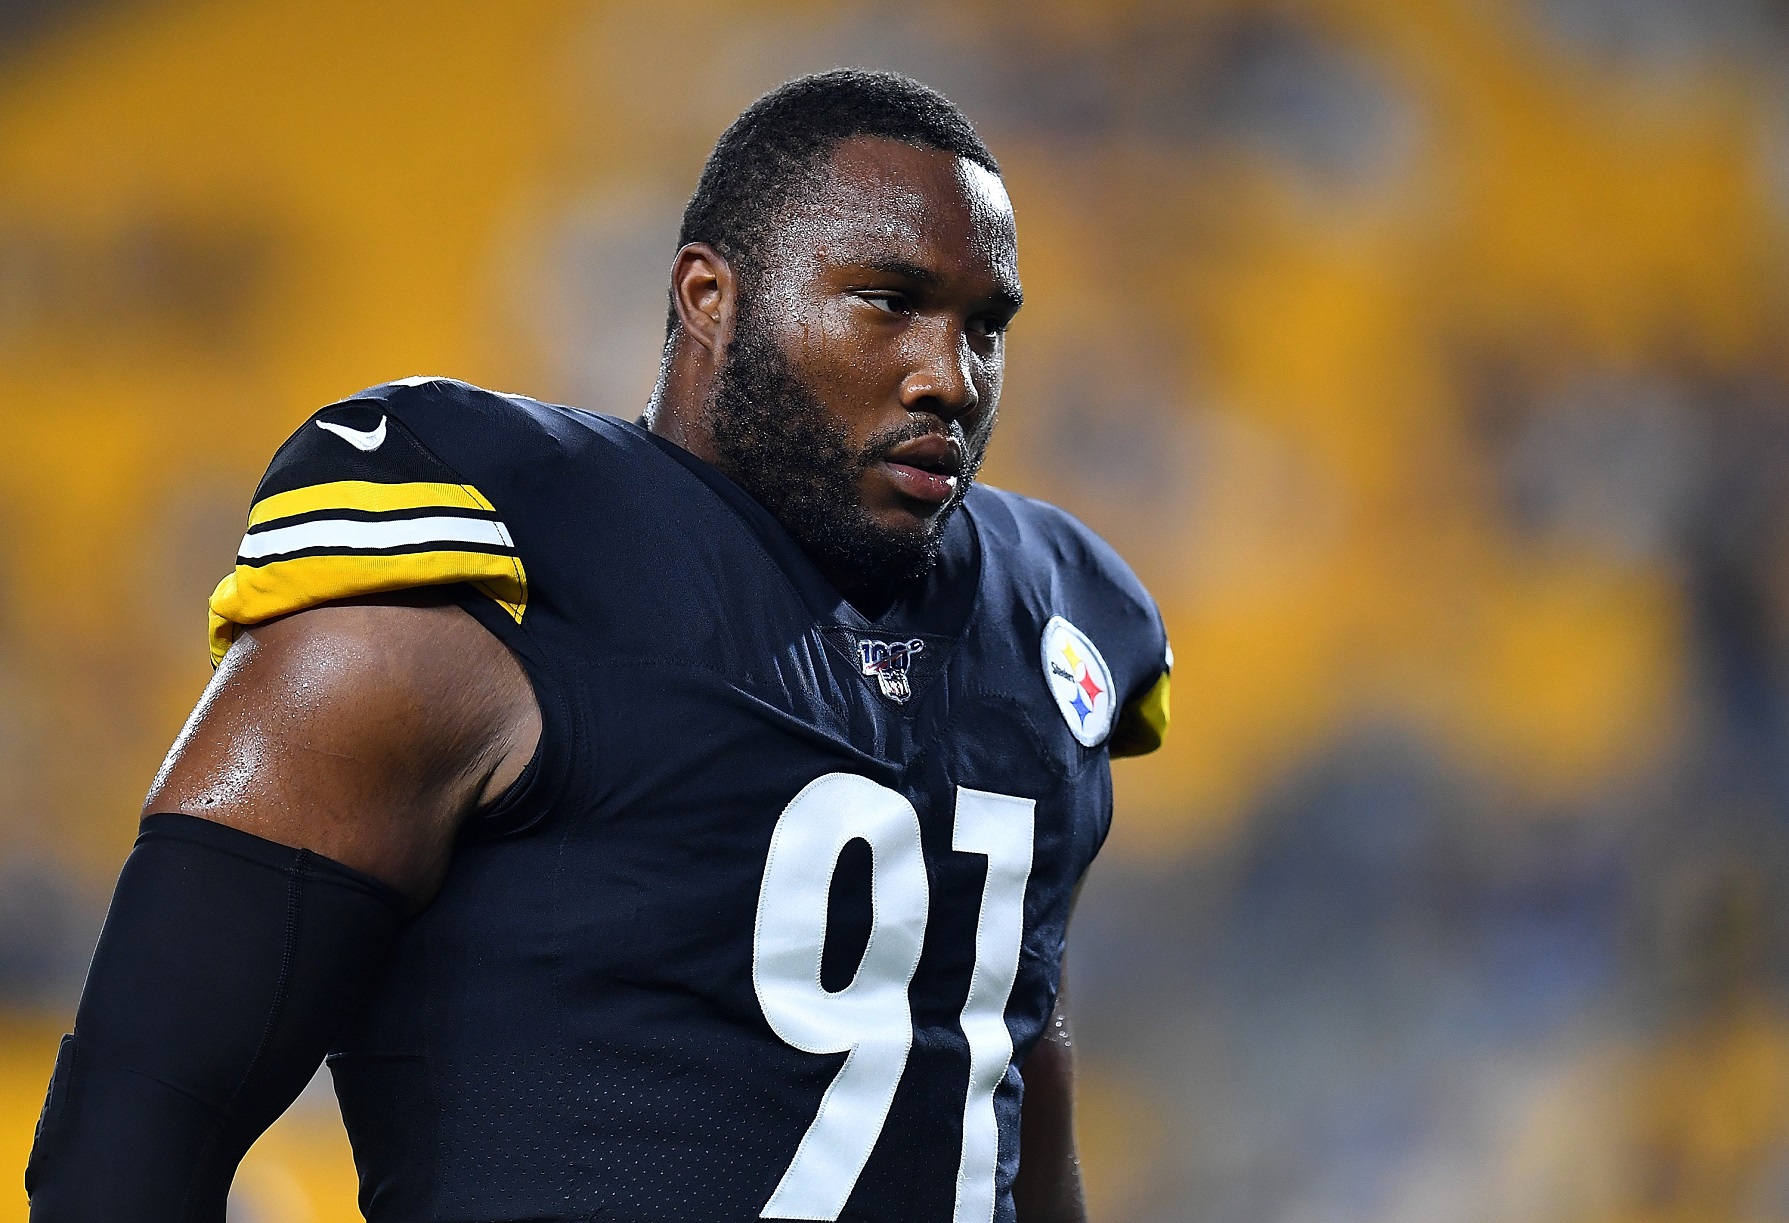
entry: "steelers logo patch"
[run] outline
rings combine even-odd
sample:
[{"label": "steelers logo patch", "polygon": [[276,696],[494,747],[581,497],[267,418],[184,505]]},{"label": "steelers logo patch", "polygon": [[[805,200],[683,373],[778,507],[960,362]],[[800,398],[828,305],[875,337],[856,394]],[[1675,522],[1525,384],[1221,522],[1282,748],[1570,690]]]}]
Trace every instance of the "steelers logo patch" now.
[{"label": "steelers logo patch", "polygon": [[1067,724],[1078,741],[1089,748],[1105,741],[1113,725],[1115,708],[1112,677],[1104,659],[1088,637],[1068,621],[1059,616],[1051,618],[1045,627],[1041,641],[1043,669],[1046,681]]}]

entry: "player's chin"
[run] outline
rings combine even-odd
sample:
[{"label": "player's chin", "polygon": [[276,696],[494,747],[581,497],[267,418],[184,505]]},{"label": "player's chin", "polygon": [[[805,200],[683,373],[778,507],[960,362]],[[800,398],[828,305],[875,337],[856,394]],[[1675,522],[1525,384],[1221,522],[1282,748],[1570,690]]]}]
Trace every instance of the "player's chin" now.
[{"label": "player's chin", "polygon": [[943,515],[942,510],[925,514],[903,511],[873,513],[869,516],[876,534],[885,542],[885,546],[897,552],[920,552],[931,546],[941,533]]},{"label": "player's chin", "polygon": [[878,477],[878,473],[872,471],[860,489],[860,507],[878,534],[889,540],[911,540],[917,545],[938,534],[955,498],[950,496],[941,501],[930,496],[916,497],[894,483]]}]

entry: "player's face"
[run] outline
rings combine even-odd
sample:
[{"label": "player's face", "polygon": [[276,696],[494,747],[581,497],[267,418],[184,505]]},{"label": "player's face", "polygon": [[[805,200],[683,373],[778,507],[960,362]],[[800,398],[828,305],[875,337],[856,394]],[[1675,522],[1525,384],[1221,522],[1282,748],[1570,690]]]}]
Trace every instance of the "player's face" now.
[{"label": "player's face", "polygon": [[[861,473],[861,505],[879,524],[896,529],[916,529],[954,500],[959,476],[979,458],[993,423],[1003,374],[1004,330],[1019,306],[1013,211],[1000,179],[982,167],[948,153],[877,138],[843,142],[833,157],[827,184],[810,206],[793,209],[754,296],[755,314],[788,358],[795,372],[858,451],[875,438],[925,427],[926,432]],[[954,422],[964,437],[945,447]]]},{"label": "player's face", "polygon": [[827,567],[874,578],[920,572],[935,552],[945,517],[960,500],[981,460],[994,423],[1003,372],[1004,331],[1020,300],[1012,208],[998,176],[949,153],[864,137],[839,145],[820,191],[788,211],[754,281],[745,288],[721,380],[717,441],[733,468]]}]

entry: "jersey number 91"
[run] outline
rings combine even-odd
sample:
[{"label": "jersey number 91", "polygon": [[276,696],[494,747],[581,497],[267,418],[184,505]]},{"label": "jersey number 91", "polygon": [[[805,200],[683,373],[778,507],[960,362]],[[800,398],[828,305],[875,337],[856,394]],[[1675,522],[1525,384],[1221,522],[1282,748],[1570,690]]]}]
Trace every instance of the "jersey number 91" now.
[{"label": "jersey number 91", "polygon": [[[915,1040],[908,991],[921,955],[929,908],[929,892],[917,813],[904,795],[861,776],[832,772],[808,784],[784,809],[773,833],[763,876],[754,934],[753,983],[763,1013],[778,1038],[810,1054],[847,1054],[760,1218],[836,1221],[876,1145]],[[993,1217],[998,1138],[993,1099],[1014,1052],[1003,1014],[1017,975],[1026,888],[1032,865],[1035,802],[958,786],[952,849],[989,859],[977,926],[975,966],[960,1021],[971,1054],[952,1223],[987,1223]],[[830,887],[842,851],[855,838],[871,848],[871,932],[858,969],[847,987],[831,993],[820,984]]]}]

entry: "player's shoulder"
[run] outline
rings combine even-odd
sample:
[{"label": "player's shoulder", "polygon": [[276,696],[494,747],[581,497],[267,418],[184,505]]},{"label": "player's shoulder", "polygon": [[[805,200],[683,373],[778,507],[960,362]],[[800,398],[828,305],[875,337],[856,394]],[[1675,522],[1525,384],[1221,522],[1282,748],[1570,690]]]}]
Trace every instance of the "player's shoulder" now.
[{"label": "player's shoulder", "polygon": [[995,565],[997,580],[1023,592],[1049,622],[1045,637],[1052,637],[1059,620],[1070,640],[1092,645],[1120,689],[1119,711],[1109,744],[1114,755],[1134,755],[1156,750],[1166,733],[1172,653],[1160,608],[1138,576],[1115,548],[1071,513],[1046,501],[990,486],[978,485],[969,493],[968,506],[983,542],[983,565]]},{"label": "player's shoulder", "polygon": [[442,377],[412,377],[373,386],[316,410],[279,446],[253,497],[252,526],[286,516],[298,504],[308,512],[331,509],[365,512],[388,508],[394,497],[422,509],[439,504],[516,513],[525,511],[531,494],[566,465],[626,468],[656,452],[642,429],[610,417]]},{"label": "player's shoulder", "polygon": [[219,659],[240,628],[319,604],[423,586],[465,583],[484,591],[520,624],[528,606],[527,566],[512,528],[513,515],[528,512],[532,491],[568,463],[629,469],[628,458],[651,450],[637,429],[612,419],[447,378],[415,377],[373,386],[316,411],[278,448],[254,494],[236,565],[211,598],[212,657]]},{"label": "player's shoulder", "polygon": [[388,451],[383,444],[365,453],[382,457],[364,459],[364,466],[383,467],[398,475],[397,465],[423,451],[463,478],[498,485],[511,469],[601,456],[605,452],[641,449],[637,431],[609,417],[516,394],[494,391],[454,378],[418,376],[375,385],[317,411],[291,437],[275,457],[274,467],[295,458],[316,458],[322,468],[345,469],[356,461],[338,442],[376,436],[380,428],[397,443]]}]

